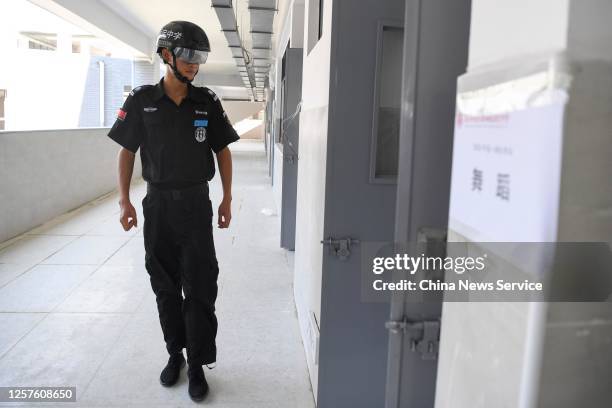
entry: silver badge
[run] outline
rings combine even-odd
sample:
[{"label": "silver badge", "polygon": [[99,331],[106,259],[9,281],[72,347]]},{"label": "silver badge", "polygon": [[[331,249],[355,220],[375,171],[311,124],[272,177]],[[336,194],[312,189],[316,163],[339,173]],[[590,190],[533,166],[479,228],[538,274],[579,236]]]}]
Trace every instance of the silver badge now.
[{"label": "silver badge", "polygon": [[206,128],[204,127],[197,127],[195,131],[195,138],[198,142],[202,142],[205,140],[206,136]]}]

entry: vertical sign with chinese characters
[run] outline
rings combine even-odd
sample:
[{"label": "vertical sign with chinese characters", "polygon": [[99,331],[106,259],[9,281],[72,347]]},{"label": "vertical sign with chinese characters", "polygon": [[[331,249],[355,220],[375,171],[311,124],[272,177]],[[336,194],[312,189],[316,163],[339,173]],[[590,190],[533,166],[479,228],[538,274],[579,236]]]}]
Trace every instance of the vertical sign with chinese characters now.
[{"label": "vertical sign with chinese characters", "polygon": [[564,101],[545,106],[528,108],[508,113],[477,116],[457,113],[454,138],[449,228],[473,241],[486,242],[547,242],[556,240],[561,171]]}]

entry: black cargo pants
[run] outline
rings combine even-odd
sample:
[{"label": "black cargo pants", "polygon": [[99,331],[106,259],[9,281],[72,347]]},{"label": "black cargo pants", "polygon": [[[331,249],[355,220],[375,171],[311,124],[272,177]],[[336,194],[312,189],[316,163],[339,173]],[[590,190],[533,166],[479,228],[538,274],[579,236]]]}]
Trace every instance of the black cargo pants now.
[{"label": "black cargo pants", "polygon": [[218,290],[217,281],[219,270],[214,247],[212,225],[213,211],[207,184],[176,190],[161,190],[148,184],[147,193],[142,202],[144,218],[143,230],[145,251],[145,264],[156,299],[160,322],[167,350],[171,354],[186,348],[188,364],[195,366],[216,362],[216,346],[217,320],[215,314],[215,302]]}]

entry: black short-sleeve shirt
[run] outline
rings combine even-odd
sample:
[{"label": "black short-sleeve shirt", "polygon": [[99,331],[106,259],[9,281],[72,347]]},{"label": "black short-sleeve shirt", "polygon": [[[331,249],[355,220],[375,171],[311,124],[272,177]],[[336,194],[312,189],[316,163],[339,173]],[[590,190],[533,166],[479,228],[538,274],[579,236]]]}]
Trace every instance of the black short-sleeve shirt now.
[{"label": "black short-sleeve shirt", "polygon": [[164,93],[163,79],[157,84],[138,87],[132,91],[119,111],[115,122],[107,136],[135,154],[140,147],[143,179],[153,184],[168,186],[185,186],[211,180],[216,172],[212,152],[218,153],[229,144],[239,139],[226,114],[217,95],[208,88],[188,85],[188,94],[178,106]]}]

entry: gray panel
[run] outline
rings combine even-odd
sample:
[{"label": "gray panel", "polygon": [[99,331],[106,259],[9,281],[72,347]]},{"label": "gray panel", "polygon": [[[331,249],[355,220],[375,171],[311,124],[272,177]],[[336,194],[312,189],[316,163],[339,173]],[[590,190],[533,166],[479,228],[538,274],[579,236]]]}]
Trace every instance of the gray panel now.
[{"label": "gray panel", "polygon": [[275,14],[275,10],[250,9],[250,15],[251,31],[271,31]]},{"label": "gray panel", "polygon": [[230,47],[230,51],[232,52],[232,56],[235,57],[243,57],[243,52],[241,47],[237,46],[232,46],[234,47]]},{"label": "gray panel", "polygon": [[251,53],[254,58],[270,58],[271,53],[271,49],[269,48],[253,48]]},{"label": "gray panel", "polygon": [[232,0],[211,0],[211,4],[212,6],[231,7],[232,3]]},{"label": "gray panel", "polygon": [[222,31],[226,38],[229,46],[240,46],[241,43],[239,35],[237,31],[233,30],[222,30]]},{"label": "gray panel", "polygon": [[249,7],[252,8],[262,8],[275,9],[276,5],[276,4],[278,0],[249,0]]},{"label": "gray panel", "polygon": [[[281,247],[293,250],[295,245],[296,210],[299,142],[299,113],[296,113],[302,96],[302,70],[303,48],[287,48],[286,53],[286,76],[283,82],[283,100],[284,110],[282,118],[283,160],[281,227]],[[259,93],[263,94],[263,88]]]},{"label": "gray panel", "polygon": [[270,68],[270,64],[269,60],[265,59],[254,59],[253,62],[253,66],[256,67],[265,67],[269,69]]},{"label": "gray panel", "polygon": [[213,7],[218,17],[220,23],[223,30],[232,30],[236,28],[236,21],[234,13],[234,9],[230,7]]},{"label": "gray panel", "polygon": [[269,48],[271,43],[271,40],[273,33],[269,32],[259,32],[251,31],[252,39],[252,45],[253,47],[262,48]]}]

